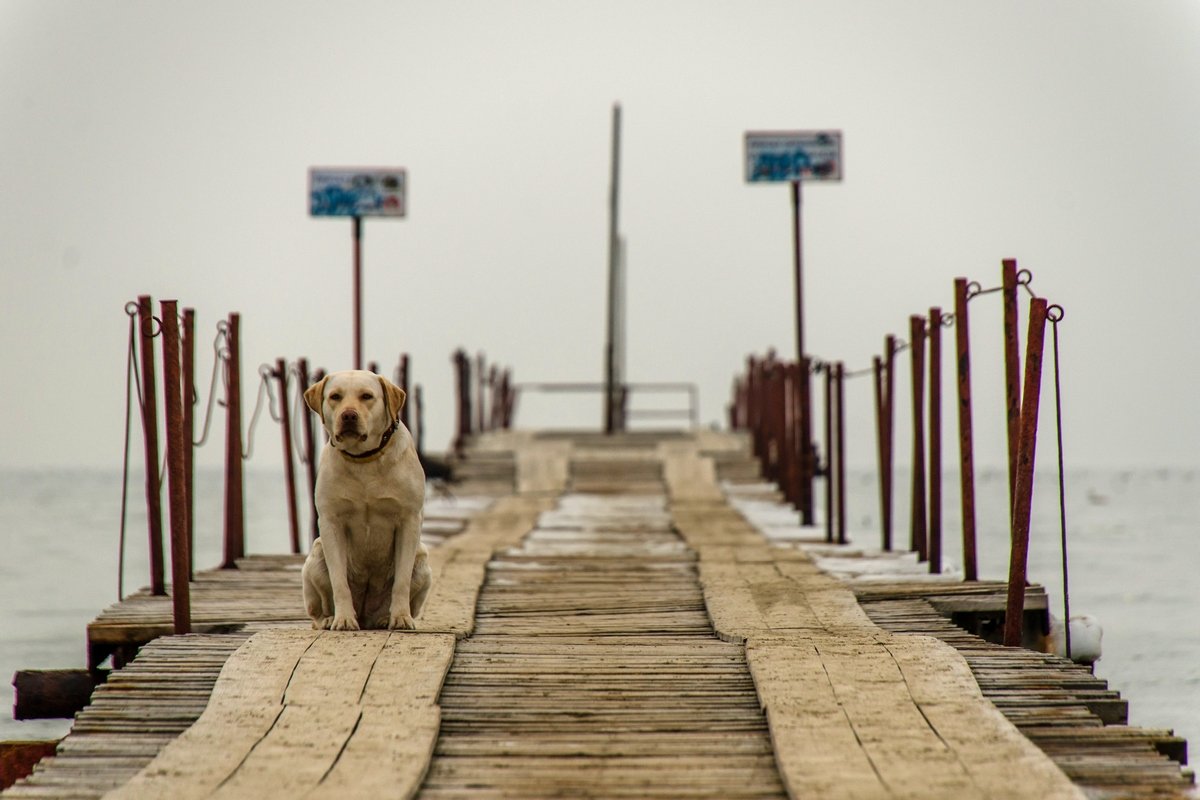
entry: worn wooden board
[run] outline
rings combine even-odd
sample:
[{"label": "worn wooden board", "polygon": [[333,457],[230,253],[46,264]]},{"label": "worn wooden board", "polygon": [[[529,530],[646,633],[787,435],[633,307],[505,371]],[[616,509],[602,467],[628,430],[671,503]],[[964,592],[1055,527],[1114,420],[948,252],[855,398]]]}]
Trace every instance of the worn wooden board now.
[{"label": "worn wooden board", "polygon": [[[1003,797],[1078,798],[1083,796],[1060,769],[984,699],[966,663],[956,651],[929,637],[896,637],[875,626],[843,583],[817,570],[799,549],[770,545],[748,521],[729,506],[711,500],[715,471],[686,463],[705,459],[698,451],[676,446],[663,452],[672,463],[664,470],[672,500],[671,511],[682,536],[698,552],[705,602],[722,639],[745,642],[748,660],[768,719],[783,781],[792,797]],[[1005,771],[994,767],[996,754],[1021,769]],[[944,685],[932,676],[946,676]]]},{"label": "worn wooden board", "polygon": [[[367,789],[386,785],[398,796],[409,796],[420,782],[437,734],[438,713],[435,700],[453,653],[453,635],[378,631],[340,632],[295,629],[265,631],[254,636],[226,662],[202,716],[123,787],[105,796],[113,800],[134,800],[139,798],[294,797],[319,789],[319,794],[332,797],[372,797]],[[371,762],[370,780],[359,780],[363,762]]]}]

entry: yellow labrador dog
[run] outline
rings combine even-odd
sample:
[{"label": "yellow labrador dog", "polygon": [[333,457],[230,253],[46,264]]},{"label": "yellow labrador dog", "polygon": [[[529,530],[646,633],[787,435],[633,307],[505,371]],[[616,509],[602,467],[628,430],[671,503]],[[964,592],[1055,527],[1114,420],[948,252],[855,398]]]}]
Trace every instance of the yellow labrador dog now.
[{"label": "yellow labrador dog", "polygon": [[386,379],[364,370],[335,372],[305,390],[306,405],[321,417],[328,441],[321,458],[315,493],[320,531],[302,570],[304,603],[316,629],[355,630],[362,628],[414,629],[432,581],[426,549],[420,540],[425,486],[424,476],[409,430],[397,419],[406,394]]}]

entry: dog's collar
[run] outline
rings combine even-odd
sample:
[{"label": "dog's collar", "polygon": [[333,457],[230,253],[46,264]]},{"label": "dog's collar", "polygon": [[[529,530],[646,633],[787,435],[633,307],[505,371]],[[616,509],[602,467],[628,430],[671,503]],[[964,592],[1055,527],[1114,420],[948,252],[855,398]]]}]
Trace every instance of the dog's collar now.
[{"label": "dog's collar", "polygon": [[374,449],[361,453],[352,453],[342,450],[337,450],[341,455],[345,457],[361,463],[373,460],[381,456],[383,452],[390,442],[399,425],[399,418],[395,418],[389,428],[385,430],[381,437],[380,444]]}]

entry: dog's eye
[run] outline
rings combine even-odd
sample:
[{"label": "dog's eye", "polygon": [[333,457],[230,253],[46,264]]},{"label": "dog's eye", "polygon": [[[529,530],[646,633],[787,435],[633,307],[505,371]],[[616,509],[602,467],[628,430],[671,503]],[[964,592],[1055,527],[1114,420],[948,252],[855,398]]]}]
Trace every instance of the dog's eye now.
[{"label": "dog's eye", "polygon": [[329,399],[334,402],[339,402],[342,398],[341,393],[334,393],[330,394]]},{"label": "dog's eye", "polygon": [[363,393],[360,397],[360,401],[366,402],[374,399],[372,393]]}]

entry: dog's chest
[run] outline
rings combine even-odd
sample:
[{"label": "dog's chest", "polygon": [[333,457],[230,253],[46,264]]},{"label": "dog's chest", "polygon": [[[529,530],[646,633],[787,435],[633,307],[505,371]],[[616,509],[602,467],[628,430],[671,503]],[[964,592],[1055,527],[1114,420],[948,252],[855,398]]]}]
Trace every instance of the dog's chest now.
[{"label": "dog's chest", "polygon": [[[363,575],[390,572],[393,567],[396,531],[411,510],[402,486],[371,469],[359,468],[339,471],[334,481],[333,474],[318,477],[318,510],[322,518],[338,524],[342,530],[347,549],[347,567],[351,574]],[[327,478],[325,485],[321,486],[321,477]]]}]

